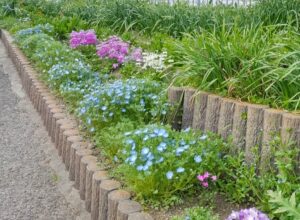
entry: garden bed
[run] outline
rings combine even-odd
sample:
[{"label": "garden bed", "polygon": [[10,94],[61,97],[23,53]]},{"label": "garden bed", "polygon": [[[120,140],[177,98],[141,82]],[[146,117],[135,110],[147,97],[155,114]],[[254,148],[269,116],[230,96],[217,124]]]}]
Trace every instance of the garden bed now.
[{"label": "garden bed", "polygon": [[[204,82],[201,74],[191,78],[185,74],[193,70],[185,67],[200,68],[196,72],[205,71],[201,63],[183,63],[189,60],[198,60],[198,56],[188,45],[200,46],[203,38],[211,34],[209,29],[200,36],[175,39],[169,36],[157,34],[154,38],[139,34],[133,30],[121,32],[123,38],[115,36],[106,36],[115,31],[109,31],[110,26],[96,27],[99,34],[90,29],[91,25],[86,18],[69,16],[65,10],[65,17],[56,16],[54,11],[59,9],[52,8],[38,21],[33,21],[38,11],[27,4],[19,6],[31,15],[29,20],[12,28],[16,42],[37,70],[36,77],[43,81],[65,104],[68,111],[79,122],[80,132],[95,145],[94,153],[102,163],[100,167],[109,168],[109,176],[123,182],[122,186],[131,192],[134,198],[151,210],[167,208],[172,211],[154,211],[153,216],[164,219],[181,213],[176,207],[190,207],[190,203],[204,206],[189,210],[187,215],[194,216],[198,219],[206,213],[212,219],[213,213],[202,202],[217,197],[215,206],[220,207],[227,200],[244,207],[257,206],[264,211],[272,218],[282,218],[289,210],[277,211],[287,204],[296,210],[299,197],[299,176],[294,172],[298,169],[299,115],[270,109],[266,106],[244,103],[203,92],[197,93],[194,89],[168,88],[172,80],[176,84],[194,85],[194,82]],[[246,86],[237,87],[233,84],[219,87],[212,83],[210,88],[204,83],[199,87],[224,95],[224,89],[230,91],[227,95],[247,100],[284,107],[289,110],[298,110],[296,78],[291,75],[270,84],[248,84],[260,89],[254,92]],[[232,78],[226,82],[240,81],[244,76],[239,73],[260,72],[254,78],[261,79],[259,74],[270,75],[270,70],[259,72],[262,66],[248,65],[252,58],[240,61],[235,60],[237,66],[224,67],[221,72],[232,71],[238,73],[229,76],[242,78]],[[285,45],[278,56],[287,56],[278,63],[277,73],[297,73],[295,60],[298,55]],[[68,155],[67,137],[55,132],[54,139],[61,155]],[[282,32],[265,27],[274,38],[265,38],[276,45],[281,32],[286,37],[296,36],[285,28]],[[42,109],[46,125],[56,112],[46,108]],[[39,6],[39,10],[46,13],[45,8],[57,7],[61,3],[48,3],[52,5]],[[218,209],[213,210],[223,218],[231,212]],[[278,91],[279,87],[287,83],[292,92]],[[219,65],[232,64],[230,60],[213,60]],[[21,73],[29,61],[19,65],[17,57],[16,65]],[[225,36],[230,36],[229,40],[236,40],[236,45],[241,44],[229,31]],[[245,31],[245,38],[252,37],[254,29]],[[34,80],[29,77],[23,84],[30,86]],[[12,20],[16,22],[14,17],[5,17],[6,25]],[[271,65],[274,60],[269,58],[262,61]],[[67,168],[75,166],[65,159]],[[260,215],[255,209],[242,212],[251,212]],[[74,127],[63,123],[66,130]],[[84,197],[84,188],[80,187],[81,196]],[[204,53],[210,52],[203,48],[197,48]],[[236,14],[233,8],[225,9]],[[260,51],[253,48],[255,56]],[[239,68],[246,63],[249,68]],[[75,10],[77,6],[71,4],[71,9]],[[215,55],[218,50],[213,50],[210,54]],[[225,79],[216,76],[220,82]],[[18,15],[23,19],[24,12]],[[216,81],[207,78],[209,83]],[[275,96],[269,93],[276,90]],[[238,207],[229,205],[228,209]],[[153,48],[157,48],[158,52],[153,52]],[[167,45],[167,52],[162,51]],[[265,78],[261,81],[271,82]],[[107,10],[105,3],[102,9]],[[210,69],[207,62],[205,68]],[[75,29],[84,30],[71,32]],[[263,36],[263,31],[257,31]]]}]

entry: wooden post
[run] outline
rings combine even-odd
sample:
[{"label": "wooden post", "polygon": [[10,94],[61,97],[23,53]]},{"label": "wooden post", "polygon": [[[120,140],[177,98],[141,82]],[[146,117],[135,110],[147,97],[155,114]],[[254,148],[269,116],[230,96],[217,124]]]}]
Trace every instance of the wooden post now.
[{"label": "wooden post", "polygon": [[142,209],[141,205],[138,203],[134,201],[128,200],[124,200],[119,202],[117,214],[117,220],[128,220],[129,213],[130,214],[134,214],[132,213],[140,212]]},{"label": "wooden post", "polygon": [[96,171],[93,175],[92,188],[92,192],[91,209],[91,220],[98,220],[99,216],[99,195],[100,185],[103,180],[107,180],[109,179],[108,175],[106,171]]},{"label": "wooden post", "polygon": [[[294,142],[298,149],[300,148],[300,115],[298,114],[285,113],[282,117],[282,125],[281,136],[283,143],[287,144],[290,141]],[[300,153],[299,151],[298,158],[298,164],[296,168],[296,172],[300,175]]]},{"label": "wooden post", "polygon": [[92,190],[93,174],[98,171],[104,171],[104,168],[96,164],[98,163],[94,161],[92,161],[87,165],[86,170],[86,178],[85,195],[85,206],[87,211],[90,212],[91,212],[91,206],[92,194]]},{"label": "wooden post", "polygon": [[218,126],[220,111],[220,99],[222,98],[216,95],[208,95],[207,102],[206,118],[205,123],[205,131],[208,132],[208,131],[216,133],[218,132]]},{"label": "wooden post", "polygon": [[91,155],[92,153],[92,151],[88,149],[80,149],[76,151],[75,158],[75,182],[74,186],[76,189],[80,189],[80,180],[81,160],[84,156]]},{"label": "wooden post", "polygon": [[96,164],[97,158],[95,156],[87,155],[89,156],[85,156],[81,159],[80,166],[80,185],[79,189],[80,197],[83,201],[85,199],[86,185],[86,170],[89,163],[93,163],[94,161]]},{"label": "wooden post", "polygon": [[168,97],[169,101],[173,108],[174,112],[174,113],[171,117],[172,120],[171,125],[172,123],[172,128],[176,130],[180,130],[181,129],[182,119],[182,111],[183,97],[184,95],[183,90],[184,92],[183,88],[171,87],[170,87],[168,91]]},{"label": "wooden post", "polygon": [[122,190],[117,190],[110,192],[108,195],[108,220],[116,220],[117,218],[117,211],[119,202],[121,201],[130,199],[130,193],[126,191]]},{"label": "wooden post", "polygon": [[99,192],[99,220],[107,220],[108,202],[108,194],[112,191],[117,189],[120,188],[121,184],[119,182],[112,180],[105,180],[101,182]]},{"label": "wooden post", "polygon": [[240,152],[245,150],[246,141],[247,121],[247,103],[237,102],[235,104],[235,109],[233,119],[233,130],[232,134],[233,140],[233,146],[236,148],[231,150],[234,152]]},{"label": "wooden post", "polygon": [[218,132],[223,139],[226,140],[231,134],[232,136],[233,121],[235,106],[235,102],[232,100],[224,98],[221,99],[220,114],[218,128]]},{"label": "wooden post", "polygon": [[194,111],[194,99],[193,95],[195,94],[196,90],[192,89],[186,89],[184,92],[183,110],[182,123],[182,129],[186,129],[187,128],[192,127]]},{"label": "wooden post", "polygon": [[199,92],[195,97],[194,113],[193,117],[192,128],[194,129],[198,129],[202,131],[206,130],[205,129],[206,114],[207,106],[207,101],[208,93],[203,92]]},{"label": "wooden post", "polygon": [[268,171],[271,165],[271,160],[272,156],[271,154],[270,143],[275,136],[280,134],[281,125],[282,121],[282,111],[281,111],[274,109],[266,109],[264,112],[263,134],[262,141],[261,155],[260,162],[260,173],[264,173]]},{"label": "wooden post", "polygon": [[246,142],[245,158],[247,163],[249,164],[254,162],[255,156],[253,151],[254,147],[258,147],[258,153],[260,152],[260,148],[261,146],[263,129],[264,115],[264,110],[268,107],[263,105],[259,105],[249,104],[248,107],[247,121]]}]

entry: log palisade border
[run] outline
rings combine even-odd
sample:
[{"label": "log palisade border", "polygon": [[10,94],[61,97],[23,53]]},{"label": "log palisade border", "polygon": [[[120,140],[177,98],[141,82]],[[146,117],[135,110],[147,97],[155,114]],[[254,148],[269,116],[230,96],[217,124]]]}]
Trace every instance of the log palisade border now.
[{"label": "log palisade border", "polygon": [[134,201],[130,200],[130,193],[121,189],[121,183],[110,178],[105,170],[97,161],[97,157],[93,155],[91,144],[83,140],[80,134],[76,120],[67,114],[59,100],[54,96],[43,82],[38,79],[38,73],[35,71],[26,57],[17,46],[13,43],[13,39],[7,31],[1,29],[1,39],[5,46],[18,72],[22,82],[23,87],[35,108],[40,115],[51,139],[57,149],[58,153],[65,165],[65,169],[69,171],[69,179],[74,182],[74,187],[79,190],[80,198],[85,200],[85,204],[86,210],[90,212],[92,220],[152,220],[153,218],[148,214],[143,212],[140,204]]},{"label": "log palisade border", "polygon": [[[177,129],[185,129],[189,127],[194,129],[198,129],[204,131],[211,131],[217,133],[225,139],[232,137],[233,145],[237,148],[232,151],[244,151],[248,163],[253,162],[253,147],[257,146],[260,154],[260,162],[259,167],[262,172],[269,166],[271,154],[269,144],[275,134],[279,134],[284,144],[292,140],[295,142],[298,148],[300,147],[300,114],[295,114],[280,110],[269,108],[263,105],[257,105],[238,101],[226,98],[205,92],[198,92],[192,88],[172,87],[168,88],[168,96],[171,103],[177,103],[177,115],[173,116],[172,126]],[[298,162],[300,172],[300,155],[299,153]]]}]

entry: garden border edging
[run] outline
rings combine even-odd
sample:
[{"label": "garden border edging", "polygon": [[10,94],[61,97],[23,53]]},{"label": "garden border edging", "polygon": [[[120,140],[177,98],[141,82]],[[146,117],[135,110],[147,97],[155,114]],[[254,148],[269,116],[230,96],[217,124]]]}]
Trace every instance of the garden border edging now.
[{"label": "garden border edging", "polygon": [[0,30],[0,37],[21,78],[22,85],[36,110],[40,114],[46,129],[60,156],[66,167],[66,170],[69,171],[69,179],[74,182],[74,187],[79,190],[80,198],[85,200],[85,206],[87,211],[91,213],[91,220],[150,220],[154,219],[149,214],[142,212],[142,206],[137,202],[130,200],[130,193],[121,189],[121,183],[117,181],[110,179],[106,172],[97,162],[97,157],[93,156],[93,152],[91,148],[91,144],[83,140],[81,136],[75,119],[67,115],[64,110],[64,106],[60,102],[50,91],[46,85],[38,79],[38,75],[31,65],[29,61],[19,48],[13,42],[12,36],[6,30]]},{"label": "garden border edging", "polygon": [[[261,157],[260,164],[257,164],[263,173],[269,164],[271,155],[270,147],[268,146],[274,135],[274,133],[278,133],[284,143],[288,143],[289,139],[295,141],[298,148],[300,148],[300,114],[288,113],[287,111],[270,108],[264,105],[253,104],[219,96],[211,93],[200,91],[187,87],[170,87],[168,90],[168,98],[171,104],[179,104],[178,109],[179,113],[174,118],[172,125],[176,130],[189,128],[198,129],[204,131],[211,131],[218,134],[225,139],[231,136],[233,140],[233,145],[237,147],[232,151],[244,151],[247,163],[252,163],[254,158],[253,151],[253,147],[258,146]],[[300,152],[298,157],[299,171],[300,174]]]}]

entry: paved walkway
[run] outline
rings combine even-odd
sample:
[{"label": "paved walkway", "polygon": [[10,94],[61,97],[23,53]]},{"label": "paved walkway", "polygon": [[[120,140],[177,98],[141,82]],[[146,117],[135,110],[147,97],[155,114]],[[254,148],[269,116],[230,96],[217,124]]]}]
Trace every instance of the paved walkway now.
[{"label": "paved walkway", "polygon": [[43,219],[47,220],[90,219],[89,215],[84,209],[83,201],[80,200],[78,192],[72,186],[72,182],[68,181],[68,176],[59,158],[55,149],[48,136],[40,118],[22,89],[18,75],[1,42],[0,43],[0,220],[28,220]]}]

